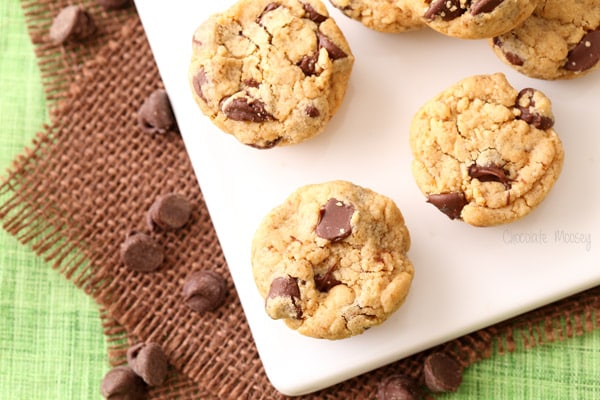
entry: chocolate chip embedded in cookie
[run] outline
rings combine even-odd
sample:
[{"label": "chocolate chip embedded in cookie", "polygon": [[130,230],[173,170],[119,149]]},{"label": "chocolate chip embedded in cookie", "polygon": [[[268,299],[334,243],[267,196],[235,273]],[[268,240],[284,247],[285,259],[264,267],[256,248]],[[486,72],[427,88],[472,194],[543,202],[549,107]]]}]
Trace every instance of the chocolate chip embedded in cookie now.
[{"label": "chocolate chip embedded in cookie", "polygon": [[320,0],[286,0],[275,2],[271,0],[240,0],[226,11],[213,15],[198,27],[192,39],[192,57],[189,69],[189,82],[194,99],[203,113],[225,132],[231,134],[244,144],[257,148],[264,149],[302,142],[322,132],[339,107],[344,97],[354,61],[350,48],[342,33]]},{"label": "chocolate chip embedded in cookie", "polygon": [[265,299],[265,308],[270,317],[274,319],[288,318],[302,319],[302,309],[299,303],[301,297],[297,279],[288,275],[288,276],[274,278],[270,283],[269,290]]},{"label": "chocolate chip embedded in cookie", "polygon": [[467,39],[474,39],[489,38],[507,32],[520,24],[531,15],[540,0],[414,0],[414,7],[418,10],[424,22],[431,28],[449,36]]},{"label": "chocolate chip embedded in cookie", "polygon": [[600,0],[575,0],[567,2],[559,0],[543,0],[534,12],[532,16],[521,25],[506,33],[495,37],[490,40],[490,44],[498,57],[516,70],[530,77],[549,80],[558,79],[569,79],[583,76],[599,67],[600,63]]},{"label": "chocolate chip embedded in cookie", "polygon": [[430,203],[452,219],[459,219],[476,226],[487,226],[511,222],[525,216],[543,200],[560,174],[564,157],[561,141],[553,129],[554,121],[550,100],[539,90],[528,88],[518,91],[510,85],[503,74],[494,74],[469,77],[455,84],[430,100],[414,115],[410,130],[410,143],[414,158],[413,165],[413,174],[417,184]]},{"label": "chocolate chip embedded in cookie", "polygon": [[460,218],[462,210],[468,203],[463,192],[445,192],[443,193],[432,193],[427,195],[427,201],[435,206],[451,219],[455,219]]},{"label": "chocolate chip embedded in cookie", "polygon": [[338,241],[343,239],[352,234],[351,219],[355,211],[354,206],[350,204],[346,204],[334,198],[328,199],[328,201],[320,211],[320,216],[319,221],[316,227],[315,232],[319,237],[333,241]]},{"label": "chocolate chip embedded in cookie", "polygon": [[399,0],[395,1],[385,0],[330,0],[331,4],[343,12],[347,16],[360,22],[368,28],[378,31],[392,33],[396,33],[419,29],[426,26],[413,6],[413,0]]},{"label": "chocolate chip embedded in cookie", "polygon": [[343,181],[332,181],[302,187],[289,196],[282,204],[276,207],[263,219],[254,236],[251,257],[254,278],[259,291],[265,300],[265,310],[271,318],[284,320],[287,325],[304,335],[318,338],[339,339],[362,333],[369,328],[380,324],[399,308],[408,293],[413,278],[413,267],[407,255],[410,245],[410,237],[401,213],[392,200],[371,190]]}]

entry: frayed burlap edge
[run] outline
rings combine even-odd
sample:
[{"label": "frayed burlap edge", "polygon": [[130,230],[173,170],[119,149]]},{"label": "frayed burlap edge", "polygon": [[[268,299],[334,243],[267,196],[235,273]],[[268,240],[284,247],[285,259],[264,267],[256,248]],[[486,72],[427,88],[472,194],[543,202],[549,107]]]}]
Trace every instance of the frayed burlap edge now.
[{"label": "frayed burlap edge", "polygon": [[[94,57],[101,47],[105,45],[108,40],[118,34],[123,24],[137,12],[133,6],[124,9],[107,11],[92,0],[85,1],[53,0],[21,0],[21,5],[24,13],[29,34],[34,45],[49,110],[52,114],[68,96],[69,88],[84,62]],[[54,45],[49,39],[49,29],[55,16],[65,7],[74,4],[78,4],[85,8],[91,15],[97,28],[95,34],[81,43],[75,42],[68,42],[63,45]]]},{"label": "frayed burlap edge", "polygon": [[[137,124],[136,112],[145,98],[162,84],[140,21],[135,15],[122,29],[117,40],[111,40],[95,54],[93,59],[85,62],[72,80],[68,93],[52,122],[23,155],[17,158],[0,188],[0,194],[5,201],[0,207],[0,217],[6,230],[25,243],[104,307],[132,336],[162,344],[174,368],[182,372],[207,390],[221,397],[233,395],[239,398],[272,398],[277,395],[265,376],[231,280],[214,230],[181,138],[176,131],[153,136],[144,133]],[[120,261],[119,248],[129,231],[148,231],[144,215],[158,195],[177,191],[189,198],[194,206],[191,223],[176,232],[149,232],[165,249],[165,261],[161,270],[150,274],[137,273],[124,268]],[[211,269],[226,276],[230,293],[224,306],[214,313],[199,315],[186,308],[180,296],[182,284],[189,273],[199,269]]]},{"label": "frayed burlap edge", "polygon": [[[527,350],[549,343],[566,340],[600,328],[600,288],[593,288],[485,329],[474,332],[429,350],[352,379],[312,395],[300,397],[306,399],[339,399],[343,398],[364,399],[375,397],[378,383],[381,379],[389,374],[402,373],[421,379],[423,358],[430,352],[440,350],[454,354],[465,368],[477,362],[492,356],[514,351],[519,348]],[[102,317],[105,333],[110,341],[109,356],[112,366],[125,364],[127,347],[139,339],[130,336],[108,313],[102,312]],[[206,393],[196,398],[198,386],[180,374],[171,374],[168,383],[177,386],[179,397],[169,397],[173,392],[167,389],[162,392],[158,389],[150,392],[151,398],[171,399],[180,398],[195,398],[212,399],[214,395]],[[355,388],[364,388],[358,392]]]}]

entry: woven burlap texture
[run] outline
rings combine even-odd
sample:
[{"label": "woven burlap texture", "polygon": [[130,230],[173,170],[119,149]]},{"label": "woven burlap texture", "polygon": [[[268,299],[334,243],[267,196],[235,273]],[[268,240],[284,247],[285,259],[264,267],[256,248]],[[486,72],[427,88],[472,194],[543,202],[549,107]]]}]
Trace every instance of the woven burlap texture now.
[{"label": "woven burlap texture", "polygon": [[[80,70],[84,62],[91,59],[106,43],[109,39],[118,35],[123,24],[135,14],[135,7],[128,7],[120,10],[108,11],[103,8],[95,1],[43,0],[20,0],[26,18],[28,31],[34,45],[44,89],[50,110],[51,112],[70,96],[68,89]],[[67,42],[59,47],[49,40],[49,30],[54,18],[63,8],[73,4],[79,4],[92,15],[97,31],[85,41],[85,45],[75,42]]]},{"label": "woven burlap texture", "polygon": [[[135,12],[107,13],[90,3],[89,7],[98,18],[101,35],[84,45],[53,46],[46,44],[44,33],[52,17],[66,2],[23,2],[40,65],[47,95],[54,110],[52,122],[23,155],[17,158],[0,190],[8,199],[0,207],[0,216],[6,229],[47,259],[69,279],[91,296],[102,306],[102,319],[109,343],[109,360],[113,366],[123,363],[126,347],[139,340],[155,341],[163,345],[173,367],[166,386],[150,391],[150,398],[237,398],[260,399],[283,398],[269,383],[262,367],[201,194],[180,136],[175,131],[155,136],[144,134],[136,124],[136,111],[146,96],[162,84],[141,24]],[[600,291],[595,289],[502,324],[476,332],[438,347],[455,354],[465,366],[491,354],[493,347],[501,351],[513,349],[519,340],[528,346],[568,337],[599,327]],[[147,231],[144,215],[156,197],[166,192],[180,192],[193,201],[194,209],[191,223],[179,231],[152,234],[166,249],[165,265],[157,273],[145,274],[130,271],[122,266],[119,257],[119,247],[129,230]],[[188,272],[203,268],[218,271],[228,279],[229,295],[224,306],[214,313],[199,315],[187,310],[178,294]],[[400,372],[419,377],[424,352],[306,397],[324,399],[373,398],[379,381],[386,374]]]}]

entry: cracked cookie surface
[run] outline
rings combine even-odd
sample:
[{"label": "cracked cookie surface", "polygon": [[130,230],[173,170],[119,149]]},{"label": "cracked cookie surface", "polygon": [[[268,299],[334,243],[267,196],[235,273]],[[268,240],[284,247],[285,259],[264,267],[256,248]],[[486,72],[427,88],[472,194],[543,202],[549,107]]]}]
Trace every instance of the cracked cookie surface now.
[{"label": "cracked cookie surface", "polygon": [[426,26],[418,13],[413,7],[414,0],[330,0],[331,4],[340,10],[347,16],[360,22],[367,27],[376,31],[392,33],[399,33],[422,28]]},{"label": "cracked cookie surface", "polygon": [[427,26],[441,33],[454,37],[466,39],[474,39],[489,38],[506,32],[517,26],[530,16],[540,0],[413,0],[415,8]]},{"label": "cracked cookie surface", "polygon": [[452,219],[458,219],[475,226],[490,226],[514,221],[526,215],[544,199],[561,172],[564,156],[561,141],[553,129],[554,121],[550,100],[541,92],[532,88],[526,88],[518,91],[511,86],[502,73],[469,77],[457,83],[430,100],[415,115],[410,126],[410,143],[414,158],[412,169],[417,184],[429,202]]},{"label": "cracked cookie surface", "polygon": [[497,56],[503,61],[518,71],[530,77],[549,80],[560,79],[568,79],[583,76],[600,66],[600,0],[574,0],[567,2],[560,0],[543,0],[529,19],[511,31],[490,40],[490,44]]},{"label": "cracked cookie surface", "polygon": [[354,61],[351,49],[342,33],[320,0],[241,0],[226,11],[213,15],[196,29],[192,43],[192,58],[189,69],[189,80],[194,98],[202,111],[222,130],[233,135],[242,143],[259,148],[268,148],[302,142],[321,132],[342,103]]},{"label": "cracked cookie surface", "polygon": [[304,335],[318,338],[339,339],[359,334],[369,328],[380,324],[399,308],[409,291],[413,276],[413,266],[407,255],[410,245],[410,237],[401,212],[392,200],[369,189],[344,181],[333,181],[300,187],[264,218],[254,236],[251,256],[254,280],[260,293],[265,300],[265,310],[271,318],[284,320],[289,327]]}]

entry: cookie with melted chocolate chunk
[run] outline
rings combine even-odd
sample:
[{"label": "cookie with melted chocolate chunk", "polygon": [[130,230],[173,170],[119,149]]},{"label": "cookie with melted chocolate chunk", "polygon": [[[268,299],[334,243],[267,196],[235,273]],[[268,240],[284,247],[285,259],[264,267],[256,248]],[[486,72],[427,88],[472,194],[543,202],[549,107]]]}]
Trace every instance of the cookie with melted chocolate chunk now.
[{"label": "cookie with melted chocolate chunk", "polygon": [[542,202],[559,176],[564,158],[561,141],[553,129],[554,121],[550,100],[539,90],[528,88],[518,91],[511,86],[502,73],[491,75],[481,75],[467,78],[450,87],[424,104],[413,118],[410,130],[410,144],[414,158],[412,169],[415,180],[428,202],[451,219],[460,220],[475,226],[488,226],[512,222],[525,216]]},{"label": "cookie with melted chocolate chunk", "polygon": [[583,76],[596,69],[600,66],[600,0],[574,0],[566,2],[559,0],[543,0],[534,12],[532,16],[521,25],[506,33],[495,37],[489,41],[490,45],[499,58],[514,69],[530,77],[549,80],[560,79],[569,79]]},{"label": "cookie with melted chocolate chunk", "polygon": [[466,39],[474,39],[489,38],[509,31],[527,19],[532,13],[540,0],[413,0],[414,6],[426,25],[439,32],[449,36]]},{"label": "cookie with melted chocolate chunk", "polygon": [[410,237],[401,212],[392,200],[369,189],[344,181],[332,181],[300,187],[280,205],[272,209],[260,224],[253,239],[251,255],[253,274],[258,290],[265,300],[265,311],[272,319],[282,319],[291,328],[304,335],[318,338],[339,339],[359,334],[369,328],[380,324],[400,307],[408,293],[413,278],[413,267],[407,255],[410,245]]},{"label": "cookie with melted chocolate chunk", "polygon": [[331,4],[349,17],[360,22],[365,26],[376,31],[391,33],[398,33],[420,29],[426,26],[417,11],[413,6],[414,0],[330,0]]},{"label": "cookie with melted chocolate chunk", "polygon": [[231,134],[243,144],[262,149],[299,143],[321,133],[342,103],[354,61],[352,52],[343,34],[320,0],[240,0],[225,11],[211,16],[196,29],[192,42],[192,57],[189,69],[189,80],[192,93],[199,107],[222,131]]}]

